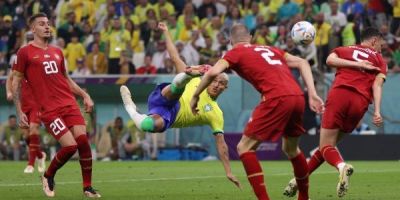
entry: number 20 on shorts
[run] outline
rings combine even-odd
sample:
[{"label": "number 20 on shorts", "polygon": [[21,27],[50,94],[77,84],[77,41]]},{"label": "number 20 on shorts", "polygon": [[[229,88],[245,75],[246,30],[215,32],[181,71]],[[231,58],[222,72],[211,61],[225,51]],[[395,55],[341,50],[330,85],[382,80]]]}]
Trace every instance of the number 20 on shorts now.
[{"label": "number 20 on shorts", "polygon": [[60,118],[55,119],[50,125],[50,128],[54,134],[55,135],[57,135],[66,128],[66,127]]}]

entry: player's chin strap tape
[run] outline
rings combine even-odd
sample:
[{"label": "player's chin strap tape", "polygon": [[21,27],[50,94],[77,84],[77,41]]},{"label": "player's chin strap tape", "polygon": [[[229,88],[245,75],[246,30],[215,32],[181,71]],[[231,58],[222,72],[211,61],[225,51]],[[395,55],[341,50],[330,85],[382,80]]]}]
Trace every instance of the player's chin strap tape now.
[{"label": "player's chin strap tape", "polygon": [[140,127],[142,131],[149,132],[153,132],[154,130],[154,121],[152,117],[146,117],[141,123],[141,127]]}]

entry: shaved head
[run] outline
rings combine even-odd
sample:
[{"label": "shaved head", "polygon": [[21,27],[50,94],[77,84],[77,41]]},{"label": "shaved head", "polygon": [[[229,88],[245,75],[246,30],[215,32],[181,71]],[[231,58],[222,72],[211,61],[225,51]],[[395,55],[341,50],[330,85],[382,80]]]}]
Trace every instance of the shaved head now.
[{"label": "shaved head", "polygon": [[233,25],[231,29],[230,38],[233,45],[240,42],[249,42],[251,41],[251,37],[250,33],[246,27],[245,25],[241,24],[235,24],[237,25]]}]

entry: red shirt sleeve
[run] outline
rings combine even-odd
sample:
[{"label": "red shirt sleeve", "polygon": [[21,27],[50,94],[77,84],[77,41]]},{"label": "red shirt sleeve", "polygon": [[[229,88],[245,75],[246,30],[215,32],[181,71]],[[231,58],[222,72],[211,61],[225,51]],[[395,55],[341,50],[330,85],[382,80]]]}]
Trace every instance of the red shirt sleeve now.
[{"label": "red shirt sleeve", "polygon": [[334,53],[338,55],[338,57],[343,57],[341,55],[343,51],[343,47],[338,47],[334,49],[330,52],[333,53]]},{"label": "red shirt sleeve", "polygon": [[66,74],[67,72],[66,66],[65,63],[66,63],[65,60],[63,53],[61,49],[57,49],[58,52],[56,52],[60,55],[61,59],[60,63],[61,65],[61,69],[60,69],[63,74]]},{"label": "red shirt sleeve", "polygon": [[230,67],[235,66],[237,63],[238,65],[239,59],[239,55],[241,55],[237,53],[237,48],[233,48],[235,49],[232,49],[226,53],[223,57],[223,59],[227,61],[229,63]]},{"label": "red shirt sleeve", "polygon": [[27,64],[27,55],[25,49],[26,48],[20,48],[22,49],[18,50],[17,55],[14,61],[12,69],[21,73],[25,73],[26,68]]},{"label": "red shirt sleeve", "polygon": [[387,64],[384,60],[381,54],[378,54],[377,57],[378,62],[378,66],[376,67],[378,67],[382,70],[379,72],[385,75],[387,75],[388,68]]}]

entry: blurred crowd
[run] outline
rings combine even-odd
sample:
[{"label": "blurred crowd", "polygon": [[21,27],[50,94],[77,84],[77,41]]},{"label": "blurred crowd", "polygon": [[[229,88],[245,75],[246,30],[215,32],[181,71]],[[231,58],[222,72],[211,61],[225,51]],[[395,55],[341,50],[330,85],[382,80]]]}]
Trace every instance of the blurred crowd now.
[{"label": "blurred crowd", "polygon": [[[161,21],[167,23],[180,55],[189,66],[204,63],[213,64],[229,47],[229,28],[236,23],[243,23],[250,29],[254,37],[253,43],[277,46],[289,52],[307,59],[313,68],[323,72],[329,71],[324,62],[331,49],[340,45],[352,45],[360,40],[359,32],[363,27],[370,26],[379,27],[387,40],[382,52],[391,72],[400,72],[400,51],[397,47],[400,39],[400,0],[61,0],[57,1],[41,0],[0,0],[0,74],[5,74],[18,48],[26,43],[26,37],[31,37],[27,23],[28,16],[42,11],[49,16],[53,37],[51,43],[63,49],[69,72],[74,75],[81,76],[92,74],[174,74],[174,66],[169,57],[162,32],[157,29],[157,23]],[[301,20],[307,20],[314,24],[317,31],[315,42],[307,46],[295,45],[289,36],[292,25]]]}]

